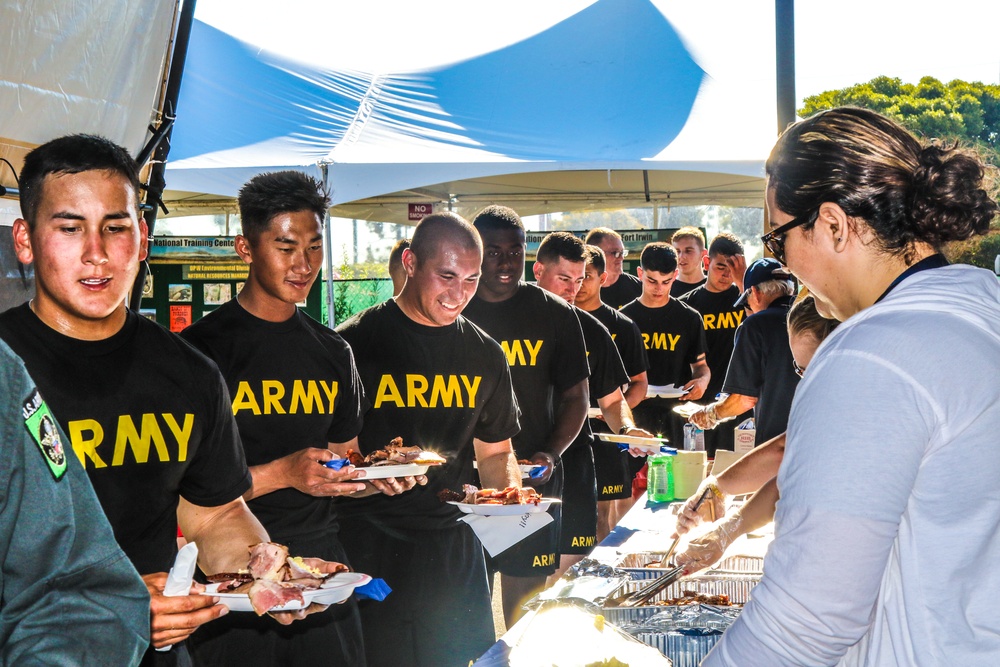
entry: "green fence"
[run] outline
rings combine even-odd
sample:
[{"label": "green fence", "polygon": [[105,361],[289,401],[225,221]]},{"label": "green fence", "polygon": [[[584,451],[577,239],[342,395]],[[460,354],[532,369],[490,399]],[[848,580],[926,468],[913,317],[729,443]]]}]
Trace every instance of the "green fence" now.
[{"label": "green fence", "polygon": [[[375,279],[361,279],[337,280],[333,282],[334,296],[334,315],[332,326],[336,326],[344,322],[355,314],[392,297],[392,281],[386,277]],[[330,323],[326,308],[327,301],[325,293],[326,287],[324,282],[324,303],[323,322]]]}]

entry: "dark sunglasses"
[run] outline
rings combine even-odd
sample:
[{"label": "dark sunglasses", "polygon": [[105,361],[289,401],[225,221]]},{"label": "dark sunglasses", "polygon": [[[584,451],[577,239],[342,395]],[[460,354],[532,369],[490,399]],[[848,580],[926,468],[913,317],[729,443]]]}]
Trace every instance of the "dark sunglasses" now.
[{"label": "dark sunglasses", "polygon": [[761,237],[762,242],[780,264],[786,265],[784,244],[785,240],[785,236],[791,229],[809,223],[814,222],[818,211],[813,211],[796,218]]}]

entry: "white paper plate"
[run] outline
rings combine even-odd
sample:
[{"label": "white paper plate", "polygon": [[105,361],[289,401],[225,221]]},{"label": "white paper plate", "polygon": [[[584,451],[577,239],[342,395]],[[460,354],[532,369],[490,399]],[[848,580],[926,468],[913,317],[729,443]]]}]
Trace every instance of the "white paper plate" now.
[{"label": "white paper plate", "polygon": [[665,385],[661,386],[649,385],[647,388],[647,392],[646,397],[675,398],[681,397],[687,394],[688,390],[672,385]]},{"label": "white paper plate", "polygon": [[667,439],[663,438],[650,438],[644,437],[601,433],[596,435],[599,439],[606,442],[626,444],[635,449],[639,449],[653,453],[659,453],[661,446],[667,444]]},{"label": "white paper plate", "polygon": [[694,403],[694,402],[689,401],[673,407],[673,411],[686,419],[690,418],[696,411],[702,410],[705,406]]},{"label": "white paper plate", "polygon": [[463,513],[487,516],[519,516],[524,514],[544,512],[554,502],[562,502],[558,499],[544,498],[536,505],[533,503],[510,505],[494,505],[484,504],[480,505],[461,503],[454,501],[449,501],[449,504],[456,505]]},{"label": "white paper plate", "polygon": [[365,472],[365,476],[356,480],[347,480],[350,481],[361,481],[375,479],[383,479],[391,477],[399,477],[421,475],[425,474],[428,470],[430,466],[411,463],[405,464],[374,466],[356,468]]},{"label": "white paper plate", "polygon": [[[313,603],[329,605],[336,604],[345,600],[351,595],[356,587],[361,586],[371,581],[371,577],[366,574],[353,572],[346,572],[333,575],[318,589],[303,591],[304,604],[294,600],[269,611],[295,611],[308,606]],[[208,584],[206,588],[206,594],[220,597],[220,602],[232,611],[247,612],[254,612],[248,593],[217,593],[218,584]]]},{"label": "white paper plate", "polygon": [[602,410],[599,408],[588,408],[587,417],[596,419],[602,417]]},{"label": "white paper plate", "polygon": [[[530,477],[531,471],[538,467],[544,467],[531,464],[519,464],[518,466],[521,473],[521,478],[526,479]],[[478,470],[478,465],[477,461],[473,461],[473,468]]]}]

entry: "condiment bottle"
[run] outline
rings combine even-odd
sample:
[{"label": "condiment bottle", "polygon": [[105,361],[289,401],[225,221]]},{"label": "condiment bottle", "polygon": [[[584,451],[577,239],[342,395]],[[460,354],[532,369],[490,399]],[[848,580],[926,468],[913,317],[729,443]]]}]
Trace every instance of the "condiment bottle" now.
[{"label": "condiment bottle", "polygon": [[658,454],[648,457],[648,470],[647,497],[650,502],[656,503],[671,502],[674,498],[673,456],[668,454]]}]

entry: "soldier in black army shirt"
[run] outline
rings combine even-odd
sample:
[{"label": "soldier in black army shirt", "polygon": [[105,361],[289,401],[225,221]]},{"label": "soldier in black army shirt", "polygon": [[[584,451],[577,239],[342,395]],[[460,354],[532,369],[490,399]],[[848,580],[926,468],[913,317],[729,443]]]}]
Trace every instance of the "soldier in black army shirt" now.
[{"label": "soldier in black army shirt", "polygon": [[[641,253],[639,273],[643,283],[643,293],[641,297],[622,308],[622,312],[634,321],[642,333],[650,364],[648,374],[649,384],[653,386],[672,385],[686,389],[685,400],[698,400],[703,396],[710,379],[710,371],[705,359],[705,336],[701,316],[696,310],[670,297],[670,289],[677,274],[676,252],[668,243],[656,242],[647,245]],[[656,433],[665,435],[676,445],[680,445],[683,438],[683,422],[672,411],[678,400],[651,397],[644,400],[634,412],[640,426]]]},{"label": "soldier in black army shirt", "polygon": [[[147,228],[138,211],[139,167],[124,149],[98,136],[74,135],[49,141],[27,155],[21,177],[22,215],[12,227],[19,261],[35,264],[36,298],[0,316],[0,336],[22,357],[85,468],[120,545],[144,579],[152,598],[150,606],[151,637],[154,648],[178,644],[202,625],[229,612],[208,595],[163,596],[167,573],[177,552],[177,525],[199,548],[199,566],[207,575],[247,567],[247,545],[270,539],[241,498],[251,483],[225,385],[215,364],[176,335],[129,310],[124,304],[147,251]],[[143,664],[191,664],[185,644],[166,652],[147,651]]]},{"label": "soldier in black army shirt", "polygon": [[[563,455],[565,482],[559,568],[549,579],[550,584],[596,545],[598,518],[597,505],[598,493],[592,444],[591,422],[598,427],[610,427],[613,432],[648,438],[650,433],[637,428],[621,388],[628,383],[629,379],[610,333],[596,318],[578,308],[574,308],[583,331],[590,371],[589,388],[591,408],[600,408],[604,421],[589,419],[574,442]],[[533,269],[538,286],[562,298],[572,304],[584,279],[587,248],[579,238],[566,232],[554,232],[543,239],[538,249]]]},{"label": "soldier in black army shirt", "polygon": [[[473,222],[484,244],[483,274],[476,294],[464,314],[504,347],[521,415],[521,432],[513,439],[517,456],[546,466],[551,475],[536,480],[543,495],[560,497],[563,490],[564,470],[559,459],[576,438],[584,424],[589,400],[586,352],[580,324],[571,306],[537,287],[523,283],[525,238],[523,226],[516,212],[506,207],[492,205],[479,213]],[[496,557],[492,565],[500,572],[505,614],[509,626],[520,614],[521,603],[544,586],[545,577],[556,570],[560,524],[558,504],[554,504],[550,510],[556,520]]]},{"label": "soldier in black army shirt", "polygon": [[520,486],[520,476],[510,440],[519,430],[510,374],[501,347],[461,314],[477,289],[483,252],[477,232],[461,217],[451,213],[428,216],[416,226],[410,246],[401,257],[408,276],[399,296],[366,310],[337,328],[351,346],[371,406],[358,440],[363,454],[384,447],[393,437],[440,453],[448,462],[429,471],[428,482],[397,498],[378,495],[345,501],[340,530],[349,556],[370,574],[385,579],[394,592],[383,601],[360,605],[369,667],[463,667],[486,651],[495,639],[483,547],[454,506],[440,502],[436,494],[444,488],[455,490],[472,481],[474,459],[485,487]]},{"label": "soldier in black army shirt", "polygon": [[[706,283],[682,295],[678,300],[694,308],[702,315],[706,340],[706,359],[711,371],[711,378],[703,399],[714,400],[721,391],[732,354],[735,334],[745,315],[745,308],[734,305],[742,292],[742,271],[738,275],[732,266],[738,265],[743,255],[743,244],[733,235],[721,232],[711,243],[708,251],[709,263]],[[709,458],[714,458],[716,449],[734,450],[734,435],[731,427],[705,431],[705,445]],[[753,413],[746,413],[738,419],[751,417]]]},{"label": "soldier in black army shirt", "polygon": [[[256,175],[241,188],[239,198],[242,232],[235,240],[236,252],[250,268],[247,280],[239,295],[185,330],[181,335],[216,361],[225,377],[254,485],[245,498],[274,541],[286,545],[293,554],[304,553],[343,563],[349,563],[339,537],[333,496],[361,496],[379,492],[394,495],[413,487],[416,478],[363,481],[364,471],[348,468],[335,471],[321,464],[358,449],[357,438],[367,404],[349,345],[338,334],[312,319],[295,306],[306,299],[322,265],[322,221],[330,201],[320,183],[300,172],[288,171]],[[249,614],[235,614],[201,631],[191,640],[196,659],[205,664],[316,662],[330,659],[340,664],[364,665],[365,657],[357,605],[353,598],[287,628]],[[351,564],[364,571],[364,563]]]},{"label": "soldier in black army shirt", "polygon": [[618,232],[606,227],[599,227],[589,230],[584,243],[600,247],[605,254],[607,265],[607,277],[601,288],[601,300],[606,304],[615,309],[619,309],[641,295],[641,283],[637,277],[623,271],[623,262],[628,253]]},{"label": "soldier in black army shirt", "polygon": [[[587,245],[585,275],[574,302],[577,307],[593,316],[607,328],[619,352],[629,380],[623,392],[629,408],[634,409],[646,397],[648,360],[641,333],[635,323],[620,311],[601,302],[603,292],[600,287],[606,277],[604,252],[598,246]],[[635,471],[630,464],[636,461],[615,444],[598,440],[593,443],[598,490],[598,542],[602,541],[632,505],[632,482]],[[594,432],[608,432],[607,422],[590,420]]]}]

